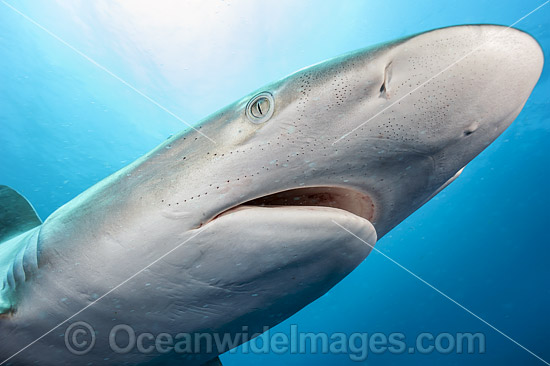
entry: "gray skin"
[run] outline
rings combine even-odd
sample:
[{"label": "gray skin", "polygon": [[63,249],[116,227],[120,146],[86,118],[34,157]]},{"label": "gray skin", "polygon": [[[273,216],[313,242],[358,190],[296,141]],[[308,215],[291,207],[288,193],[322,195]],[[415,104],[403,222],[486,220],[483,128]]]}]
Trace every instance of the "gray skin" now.
[{"label": "gray skin", "polygon": [[[96,347],[81,357],[66,350],[62,336],[66,323],[11,359],[12,365],[38,363],[43,365],[171,363],[183,358],[188,365],[203,364],[227,349],[191,355],[147,353],[116,354],[109,348],[107,334],[115,324],[129,324],[139,333],[215,332],[236,334],[246,325],[251,334],[276,325],[329,290],[367,256],[371,248],[340,228],[336,222],[372,244],[457,177],[462,168],[503,132],[518,115],[539,78],[544,61],[539,44],[522,31],[489,25],[442,28],[355,52],[305,68],[242,99],[205,119],[197,128],[174,136],[145,156],[82,193],[50,216],[42,225],[2,244],[5,277],[3,290],[4,316],[0,320],[0,355],[8,357],[84,307],[94,304],[69,321],[84,320],[97,330]],[[261,123],[253,123],[246,113],[248,102],[260,92],[271,92],[274,102],[266,110],[273,115]],[[93,301],[170,251],[168,255],[99,301]],[[422,86],[425,82],[467,54],[465,58]],[[201,133],[215,140],[215,144],[204,138]]]}]

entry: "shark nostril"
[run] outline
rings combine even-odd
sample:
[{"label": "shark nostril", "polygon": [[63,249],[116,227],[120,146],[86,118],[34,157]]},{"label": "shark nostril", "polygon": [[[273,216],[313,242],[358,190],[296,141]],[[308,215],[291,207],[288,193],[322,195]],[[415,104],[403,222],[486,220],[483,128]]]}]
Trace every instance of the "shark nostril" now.
[{"label": "shark nostril", "polygon": [[383,82],[380,88],[380,97],[386,98],[390,98],[389,97],[387,90],[387,85],[389,82],[391,78],[391,74],[392,68],[391,69],[392,63],[393,62],[389,62],[385,68],[384,71],[384,77]]},{"label": "shark nostril", "polygon": [[463,135],[466,136],[468,136],[472,134],[478,129],[479,125],[477,122],[474,122],[463,131]]}]

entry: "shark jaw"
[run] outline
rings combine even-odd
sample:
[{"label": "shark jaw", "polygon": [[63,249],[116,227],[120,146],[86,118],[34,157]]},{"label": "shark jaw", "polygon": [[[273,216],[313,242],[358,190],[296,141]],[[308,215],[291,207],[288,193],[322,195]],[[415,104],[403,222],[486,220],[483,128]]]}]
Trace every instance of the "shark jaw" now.
[{"label": "shark jaw", "polygon": [[207,223],[224,215],[228,215],[237,211],[254,209],[256,207],[263,207],[278,208],[279,213],[284,215],[284,209],[288,207],[299,207],[306,208],[313,211],[320,207],[326,210],[330,208],[334,209],[335,215],[341,210],[346,211],[351,214],[356,215],[369,221],[373,220],[375,213],[375,206],[371,198],[366,194],[358,191],[352,188],[344,187],[331,186],[324,187],[321,186],[317,187],[302,187],[281,191],[247,201],[232,207],[222,212],[211,219]]}]

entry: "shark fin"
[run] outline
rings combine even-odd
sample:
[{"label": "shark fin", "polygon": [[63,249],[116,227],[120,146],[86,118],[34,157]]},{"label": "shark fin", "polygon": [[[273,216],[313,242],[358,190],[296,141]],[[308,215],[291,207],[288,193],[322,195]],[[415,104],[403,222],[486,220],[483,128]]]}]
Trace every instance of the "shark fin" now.
[{"label": "shark fin", "polygon": [[32,206],[24,197],[9,187],[0,184],[0,243],[25,232],[42,224],[42,222]]},{"label": "shark fin", "polygon": [[222,366],[222,364],[219,358],[220,357],[216,357],[212,359],[203,364],[202,366]]}]

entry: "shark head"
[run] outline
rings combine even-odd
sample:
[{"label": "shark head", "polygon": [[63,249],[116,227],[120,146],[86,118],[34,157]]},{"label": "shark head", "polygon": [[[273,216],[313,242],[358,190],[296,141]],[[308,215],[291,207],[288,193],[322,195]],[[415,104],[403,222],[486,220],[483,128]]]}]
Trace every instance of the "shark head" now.
[{"label": "shark head", "polygon": [[[440,29],[351,53],[308,67],[251,94],[204,120],[194,131],[184,133],[168,141],[151,154],[149,162],[154,161],[164,174],[156,174],[171,184],[153,183],[167,188],[158,192],[154,203],[171,215],[188,215],[188,227],[200,227],[237,207],[282,206],[331,207],[351,212],[372,222],[380,237],[415,210],[457,175],[463,167],[493,141],[518,115],[539,78],[543,63],[543,55],[537,42],[528,34],[514,29],[489,25],[474,25]],[[195,143],[204,134],[217,142]]]},{"label": "shark head", "polygon": [[[368,254],[376,241],[458,176],[462,168],[494,140],[517,117],[540,76],[544,58],[534,38],[516,29],[487,25],[447,27],[348,54],[311,66],[258,90],[206,118],[196,128],[172,137],[142,158],[99,183],[56,211],[41,227],[34,246],[26,243],[26,253],[38,253],[39,275],[29,282],[25,263],[13,267],[11,278],[27,278],[19,293],[16,314],[5,327],[28,335],[17,339],[20,345],[50,328],[44,321],[38,328],[29,320],[38,313],[51,317],[53,325],[84,308],[81,315],[102,334],[121,321],[146,331],[212,331],[235,334],[245,325],[253,332],[278,323],[320,296],[355,268]],[[154,356],[134,353],[115,355],[104,347],[89,354],[87,361],[103,360],[107,353],[116,361],[145,362]],[[96,302],[94,294],[107,293],[133,275],[133,286],[116,287],[115,300]],[[34,345],[49,350],[51,337]],[[358,242],[346,229],[365,240]],[[9,349],[14,345],[6,340],[2,347]],[[133,274],[142,269],[145,279]],[[212,358],[211,353],[198,360]]]}]

